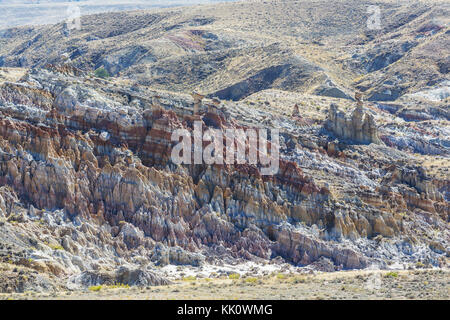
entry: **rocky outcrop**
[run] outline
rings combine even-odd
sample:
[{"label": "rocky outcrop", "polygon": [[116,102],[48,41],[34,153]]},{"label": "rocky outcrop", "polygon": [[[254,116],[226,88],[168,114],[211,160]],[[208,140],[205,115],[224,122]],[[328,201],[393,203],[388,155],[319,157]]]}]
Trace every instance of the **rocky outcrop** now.
[{"label": "rocky outcrop", "polygon": [[292,117],[297,117],[301,118],[301,117],[298,105],[296,103],[293,108],[292,115]]},{"label": "rocky outcrop", "polygon": [[283,257],[289,256],[296,263],[303,265],[308,265],[318,260],[322,257],[330,259],[338,268],[353,269],[360,269],[366,267],[368,263],[368,259],[362,255],[351,249],[345,248],[339,248],[339,246],[329,245],[325,241],[316,239],[301,232],[294,230],[290,227],[281,226],[279,232],[275,233],[277,242],[273,249]]},{"label": "rocky outcrop", "polygon": [[[378,252],[370,251],[378,236],[402,242],[403,236],[414,234],[418,243],[427,243],[418,230],[429,230],[431,224],[445,233],[449,207],[442,191],[446,184],[430,180],[424,172],[415,173],[400,163],[393,165],[386,157],[396,153],[384,146],[374,146],[374,151],[336,142],[330,144],[327,137],[321,136],[320,126],[292,126],[303,134],[287,130],[281,136],[279,171],[270,177],[262,175],[258,166],[246,164],[212,165],[176,165],[170,161],[172,130],[182,128],[192,133],[194,120],[200,121],[204,130],[211,127],[222,130],[262,125],[250,117],[242,105],[215,100],[193,117],[192,98],[173,93],[157,93],[103,84],[60,67],[30,72],[22,80],[30,85],[22,92],[22,83],[0,86],[0,224],[0,241],[10,244],[9,253],[12,264],[54,277],[70,277],[75,285],[93,285],[118,281],[132,285],[163,284],[155,274],[159,265],[196,266],[223,261],[267,261],[279,257],[296,266],[303,267],[317,262],[317,267],[341,269],[364,268],[375,261],[381,264],[390,256],[391,249]],[[348,134],[347,139],[376,139],[376,127],[369,116],[357,108],[351,119],[340,123]],[[413,251],[437,266],[443,253],[430,244],[424,252],[419,245],[406,253],[396,252],[396,260],[409,259]],[[326,184],[317,177],[326,172],[328,183],[338,180],[341,190]],[[418,217],[410,221],[404,213],[407,209]],[[33,243],[33,249],[22,252],[20,248],[28,248],[28,243]],[[131,271],[122,272],[120,266],[128,266]],[[33,98],[21,97],[15,90]],[[272,122],[277,117],[266,114]]]},{"label": "rocky outcrop", "polygon": [[196,92],[195,92],[191,94],[194,100],[193,116],[198,114],[201,107],[202,100],[204,97],[204,95],[202,95]]},{"label": "rocky outcrop", "polygon": [[378,144],[381,143],[378,134],[377,126],[373,115],[363,109],[362,105],[358,104],[349,117],[343,112],[338,110],[338,108],[334,103],[330,106],[328,118],[326,124],[326,128],[331,131],[340,138],[352,141],[354,142],[367,144],[374,143]]}]

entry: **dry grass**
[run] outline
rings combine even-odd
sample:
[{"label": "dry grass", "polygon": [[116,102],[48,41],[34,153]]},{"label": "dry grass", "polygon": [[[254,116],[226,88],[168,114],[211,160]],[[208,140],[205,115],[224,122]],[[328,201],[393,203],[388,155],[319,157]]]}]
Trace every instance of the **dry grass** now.
[{"label": "dry grass", "polygon": [[450,166],[448,158],[442,157],[438,158],[434,156],[424,155],[417,155],[420,163],[421,161],[421,166],[426,170],[427,174],[433,177],[440,179],[446,180],[450,180]]},{"label": "dry grass", "polygon": [[0,85],[6,81],[10,82],[14,82],[18,80],[26,74],[27,69],[21,68],[0,68]]},{"label": "dry grass", "polygon": [[[125,289],[121,287],[96,287],[86,292],[63,292],[51,295],[47,294],[1,294],[0,299],[137,299],[141,300],[160,299],[224,299],[232,300],[239,299],[396,299],[449,299],[449,280],[450,270],[424,270],[410,271],[349,271],[311,275],[301,274],[286,274],[281,277],[277,274],[268,276],[263,278],[247,277],[240,280],[232,279],[199,279],[191,281],[178,281],[171,285],[167,286],[141,288],[133,287]],[[373,287],[369,285],[373,279],[379,279],[379,287]]]}]

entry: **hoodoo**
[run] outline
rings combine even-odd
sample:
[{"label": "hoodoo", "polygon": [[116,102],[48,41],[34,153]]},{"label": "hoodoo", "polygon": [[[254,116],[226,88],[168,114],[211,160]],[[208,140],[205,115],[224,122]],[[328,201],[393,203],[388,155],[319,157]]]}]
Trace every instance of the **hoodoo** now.
[{"label": "hoodoo", "polygon": [[190,95],[192,96],[194,100],[193,115],[198,115],[202,104],[202,101],[205,96],[196,92],[194,92]]},{"label": "hoodoo", "polygon": [[378,136],[377,126],[373,115],[364,110],[360,92],[355,94],[356,103],[356,107],[349,117],[343,112],[338,110],[337,104],[331,104],[330,106],[328,118],[325,124],[326,129],[332,131],[337,137],[358,143],[367,144],[373,143],[380,144],[381,142]]}]

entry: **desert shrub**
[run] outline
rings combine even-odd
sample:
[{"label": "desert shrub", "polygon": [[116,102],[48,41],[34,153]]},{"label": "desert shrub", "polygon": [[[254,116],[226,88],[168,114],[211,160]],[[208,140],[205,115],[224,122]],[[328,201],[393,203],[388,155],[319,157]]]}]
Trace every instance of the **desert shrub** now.
[{"label": "desert shrub", "polygon": [[297,277],[293,277],[291,280],[292,283],[296,284],[301,283],[305,283],[306,281],[306,277],[302,276],[295,276]]},{"label": "desert shrub", "polygon": [[286,275],[282,273],[278,273],[276,276],[277,279],[282,280],[283,280],[287,278],[287,275]]},{"label": "desert shrub", "polygon": [[100,78],[105,79],[109,77],[110,77],[110,76],[107,70],[102,67],[101,67],[97,69],[94,73],[96,77]]},{"label": "desert shrub", "polygon": [[102,286],[100,285],[96,286],[93,286],[89,287],[89,291],[96,292],[100,291],[102,288]]},{"label": "desert shrub", "polygon": [[108,286],[106,287],[109,289],[115,289],[119,288],[124,289],[128,289],[131,287],[127,284],[120,283],[116,283],[116,284]]},{"label": "desert shrub", "polygon": [[245,279],[245,282],[248,283],[254,284],[258,282],[258,278],[253,277],[249,277]]},{"label": "desert shrub", "polygon": [[64,248],[60,245],[49,245],[49,247],[53,250],[64,250]]},{"label": "desert shrub", "polygon": [[389,273],[385,274],[385,277],[389,277],[396,278],[398,277],[398,272],[387,272]]},{"label": "desert shrub", "polygon": [[240,278],[240,274],[236,273],[231,274],[229,275],[229,279],[231,279],[236,280]]},{"label": "desert shrub", "polygon": [[426,266],[421,262],[417,262],[415,266],[417,267],[415,268],[423,268]]},{"label": "desert shrub", "polygon": [[53,250],[62,250],[64,249],[61,245],[57,244],[53,244],[48,242],[44,242],[45,244]]}]

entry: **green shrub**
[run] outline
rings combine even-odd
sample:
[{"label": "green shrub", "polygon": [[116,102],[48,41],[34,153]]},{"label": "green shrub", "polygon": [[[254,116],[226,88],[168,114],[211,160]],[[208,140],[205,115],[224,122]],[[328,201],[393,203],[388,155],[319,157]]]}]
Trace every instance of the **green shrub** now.
[{"label": "green shrub", "polygon": [[102,286],[100,285],[96,286],[93,286],[89,287],[89,290],[93,292],[97,292],[101,290],[102,288]]},{"label": "green shrub", "polygon": [[279,279],[282,280],[287,278],[287,275],[280,273],[279,272],[276,276],[278,280]]},{"label": "green shrub", "polygon": [[398,272],[387,272],[389,273],[385,274],[385,277],[389,277],[396,278],[398,277]]},{"label": "green shrub", "polygon": [[49,247],[53,250],[64,250],[64,248],[60,245],[56,245],[50,244]]},{"label": "green shrub", "polygon": [[229,275],[229,279],[231,279],[236,280],[240,278],[240,274],[236,273],[231,274]]},{"label": "green shrub", "polygon": [[107,70],[102,67],[101,67],[97,69],[94,73],[96,77],[100,78],[105,79],[109,77],[110,77],[110,76]]},{"label": "green shrub", "polygon": [[127,284],[118,283],[116,284],[107,286],[108,289],[115,289],[119,288],[124,289],[128,289],[131,287]]},{"label": "green shrub", "polygon": [[306,281],[306,277],[304,276],[296,276],[292,278],[291,281],[292,283],[296,284],[301,283],[305,283]]},{"label": "green shrub", "polygon": [[252,277],[248,277],[250,278],[246,278],[245,281],[247,283],[249,283],[254,284],[258,282],[258,278]]},{"label": "green shrub", "polygon": [[93,292],[97,292],[101,290],[116,289],[129,289],[130,287],[128,284],[116,283],[115,284],[102,286],[103,285],[93,286],[89,287],[89,290]]}]

